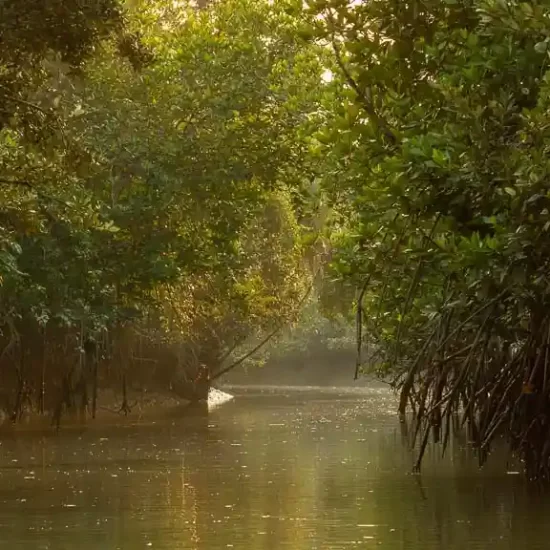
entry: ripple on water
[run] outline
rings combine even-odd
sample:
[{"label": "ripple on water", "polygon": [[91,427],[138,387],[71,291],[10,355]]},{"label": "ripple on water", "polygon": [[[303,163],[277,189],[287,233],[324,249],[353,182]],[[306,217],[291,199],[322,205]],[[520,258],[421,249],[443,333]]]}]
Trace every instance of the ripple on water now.
[{"label": "ripple on water", "polygon": [[443,461],[437,449],[429,449],[422,477],[410,475],[413,456],[403,443],[393,395],[385,389],[361,393],[286,389],[279,395],[276,390],[227,391],[237,397],[211,409],[209,417],[172,418],[154,425],[113,429],[99,437],[97,431],[48,437],[3,440],[0,458],[0,549],[33,550],[39,548],[92,550],[153,548],[162,550],[235,548],[260,550],[277,549],[299,550],[379,547],[388,550],[511,550],[515,548],[546,550],[550,534],[549,499],[526,494],[522,476],[496,459],[480,474],[466,447],[455,445]]}]

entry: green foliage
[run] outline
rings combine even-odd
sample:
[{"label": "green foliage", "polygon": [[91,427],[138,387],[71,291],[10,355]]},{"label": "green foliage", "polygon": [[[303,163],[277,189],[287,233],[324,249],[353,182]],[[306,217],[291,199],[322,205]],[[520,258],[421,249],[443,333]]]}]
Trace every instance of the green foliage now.
[{"label": "green foliage", "polygon": [[544,2],[431,0],[427,2],[314,2],[315,34],[333,48],[347,92],[339,106],[340,119],[323,133],[329,136],[327,152],[339,166],[346,208],[352,207],[348,223],[339,233],[335,269],[360,289],[359,315],[365,337],[377,344],[380,355],[377,369],[384,375],[389,368],[402,392],[401,411],[410,403],[417,414],[422,454],[431,427],[447,441],[453,414],[462,412],[483,460],[492,440],[504,429],[514,449],[519,449],[533,475],[545,475],[549,467],[547,413],[550,402],[547,380],[550,289],[547,276],[550,258],[547,149],[548,143],[549,57],[547,53],[549,6]]},{"label": "green foliage", "polygon": [[[230,0],[197,9],[189,3],[129,2],[125,11],[115,1],[89,2],[62,0],[50,3],[3,2],[0,20],[0,105],[0,316],[5,327],[3,360],[14,362],[18,352],[24,357],[17,369],[6,370],[5,387],[15,383],[17,398],[41,385],[44,399],[44,369],[49,357],[66,352],[50,376],[48,392],[67,386],[73,389],[83,375],[82,343],[89,338],[102,344],[106,362],[111,358],[123,379],[138,350],[149,365],[159,362],[158,342],[177,358],[177,369],[193,373],[203,365],[214,371],[224,356],[244,340],[295,318],[297,304],[310,285],[310,268],[305,256],[309,248],[303,236],[312,230],[302,227],[308,187],[318,170],[309,157],[311,131],[319,117],[317,103],[325,53],[299,36],[299,11],[290,2],[273,5],[266,1]],[[39,336],[52,340],[34,349]],[[143,335],[147,335],[149,350],[144,352]]]},{"label": "green foliage", "polygon": [[[300,263],[300,231],[288,197],[290,188],[298,191],[309,169],[305,162],[307,114],[315,109],[313,98],[321,67],[314,53],[289,31],[297,25],[282,11],[272,10],[268,4],[237,1],[217,4],[202,12],[186,7],[160,31],[157,25],[163,21],[154,4],[146,6],[143,39],[155,61],[138,73],[118,57],[100,58],[90,66],[86,94],[68,95],[69,112],[80,112],[72,126],[87,157],[96,161],[86,183],[102,201],[104,210],[119,230],[111,238],[119,244],[120,254],[112,258],[113,265],[123,262],[128,270],[115,276],[118,292],[136,298],[161,284],[177,288],[195,287],[193,305],[175,296],[174,305],[184,326],[194,334],[209,333],[207,347],[231,346],[251,329],[267,329],[272,319],[284,319],[292,310],[292,302],[308,277]],[[194,322],[185,310],[190,307],[201,311]],[[223,334],[226,329],[219,325],[230,325],[234,335]],[[198,347],[206,346],[198,337]]]}]

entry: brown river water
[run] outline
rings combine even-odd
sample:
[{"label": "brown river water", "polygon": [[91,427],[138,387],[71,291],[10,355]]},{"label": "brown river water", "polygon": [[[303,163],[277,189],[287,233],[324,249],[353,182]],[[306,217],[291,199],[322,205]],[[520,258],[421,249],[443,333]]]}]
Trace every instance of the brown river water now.
[{"label": "brown river water", "polygon": [[531,488],[500,453],[494,453],[488,465],[480,471],[465,445],[455,442],[448,456],[441,460],[438,448],[430,448],[421,476],[411,474],[413,457],[403,438],[392,395],[384,389],[359,390],[306,388],[231,388],[237,398],[213,410],[208,417],[176,414],[138,425],[102,426],[66,430],[57,435],[18,434],[0,439],[0,550],[98,550],[181,549],[296,550],[370,548],[393,550],[457,550],[550,549],[550,498]]}]

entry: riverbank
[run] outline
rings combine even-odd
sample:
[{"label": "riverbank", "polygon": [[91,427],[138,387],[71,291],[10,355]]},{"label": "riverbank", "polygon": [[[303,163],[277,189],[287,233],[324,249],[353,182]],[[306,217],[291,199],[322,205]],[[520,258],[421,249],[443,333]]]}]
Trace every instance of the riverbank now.
[{"label": "riverbank", "polygon": [[[233,399],[233,395],[211,387],[207,400],[194,403],[189,400],[177,396],[172,393],[128,390],[127,394],[128,410],[123,410],[123,394],[110,390],[102,391],[98,396],[96,415],[92,418],[91,411],[88,407],[84,413],[65,412],[61,417],[60,422],[61,428],[95,424],[103,426],[123,423],[132,424],[173,417],[202,414],[206,415],[208,411],[218,407]],[[58,428],[53,421],[51,414],[42,415],[34,411],[27,410],[18,422],[13,423],[5,412],[0,418],[0,432],[47,430]]]}]

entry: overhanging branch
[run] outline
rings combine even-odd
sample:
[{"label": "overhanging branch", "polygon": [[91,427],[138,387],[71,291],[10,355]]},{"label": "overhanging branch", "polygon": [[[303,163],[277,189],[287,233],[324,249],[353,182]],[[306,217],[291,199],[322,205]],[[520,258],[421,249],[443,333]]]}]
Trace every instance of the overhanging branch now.
[{"label": "overhanging branch", "polygon": [[394,130],[391,129],[389,125],[378,113],[375,108],[370,94],[361,88],[351,74],[344,61],[341,50],[337,42],[335,30],[336,27],[332,10],[328,10],[328,18],[330,22],[330,31],[332,48],[335,54],[336,61],[349,86],[354,90],[363,108],[380,133],[386,137],[393,145],[398,141]]},{"label": "overhanging branch", "polygon": [[[272,339],[276,334],[286,326],[287,322],[281,322],[251,350],[226,367],[213,374],[210,380],[213,381],[217,379],[235,368],[241,364],[247,359],[253,355]],[[313,281],[304,295],[298,304],[294,313],[295,316],[299,314],[303,306],[313,289],[314,284],[318,271],[313,277]]]}]

